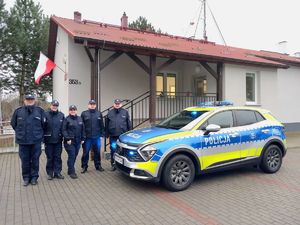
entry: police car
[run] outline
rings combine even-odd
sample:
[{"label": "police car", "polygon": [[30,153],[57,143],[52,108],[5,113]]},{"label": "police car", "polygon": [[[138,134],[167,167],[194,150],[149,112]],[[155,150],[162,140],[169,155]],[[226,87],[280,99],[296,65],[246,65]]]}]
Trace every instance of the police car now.
[{"label": "police car", "polygon": [[265,173],[276,173],[280,168],[282,163],[282,159],[286,153],[286,138],[283,125],[275,119],[269,111],[261,108],[222,106],[223,104],[228,105],[228,101],[210,103],[204,106],[187,108],[182,111],[171,116],[155,126],[147,128],[131,131],[121,135],[116,144],[116,152],[114,157],[117,169],[133,178],[145,180],[161,181],[166,188],[172,191],[180,191],[189,187],[193,181],[195,176],[201,174],[209,172],[248,165],[258,165]]}]

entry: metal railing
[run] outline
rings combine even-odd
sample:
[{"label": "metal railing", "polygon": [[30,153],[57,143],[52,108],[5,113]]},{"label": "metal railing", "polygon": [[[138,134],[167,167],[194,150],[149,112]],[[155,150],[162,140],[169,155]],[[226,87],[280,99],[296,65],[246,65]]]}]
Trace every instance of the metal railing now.
[{"label": "metal railing", "polygon": [[[134,129],[141,125],[145,123],[149,120],[149,101],[150,91],[148,91],[131,100],[126,100],[128,99],[123,100],[124,104],[123,103],[123,108],[127,110],[130,116],[132,129]],[[109,111],[113,109],[113,106],[106,109],[101,112],[105,121],[106,119]],[[106,151],[106,147],[109,145],[109,141],[105,137],[104,140],[104,151]]]},{"label": "metal railing", "polygon": [[10,121],[0,121],[0,152],[6,152],[15,151],[16,146],[15,141],[15,133],[13,129],[10,124]]},{"label": "metal railing", "polygon": [[[208,93],[204,95],[200,96],[195,96],[190,92],[157,92],[156,105],[156,120],[158,121],[166,118],[173,114],[182,110],[185,108],[198,105],[201,103],[211,101],[216,101],[216,93]],[[149,121],[149,107],[150,90],[132,100],[123,100],[126,102],[123,106],[124,109],[128,110],[131,120],[132,124],[132,128],[134,129]],[[102,112],[104,119],[106,119],[108,112],[114,107],[110,107]],[[109,145],[109,141],[105,137],[104,142],[104,149],[106,152],[106,147]]]},{"label": "metal railing", "polygon": [[182,110],[188,107],[200,105],[200,103],[208,102],[212,101],[216,101],[216,94],[214,93],[207,93],[200,96],[195,96],[190,92],[157,92],[156,107],[156,118],[157,120],[161,120],[166,118],[173,114]]}]

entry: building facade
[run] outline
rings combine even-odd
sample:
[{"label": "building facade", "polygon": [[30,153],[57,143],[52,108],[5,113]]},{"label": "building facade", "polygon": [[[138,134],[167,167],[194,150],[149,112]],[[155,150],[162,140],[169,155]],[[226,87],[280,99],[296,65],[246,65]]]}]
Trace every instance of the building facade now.
[{"label": "building facade", "polygon": [[[185,38],[158,34],[129,29],[122,16],[123,26],[108,25],[91,21],[81,20],[81,14],[75,11],[73,19],[51,17],[49,45],[49,55],[59,67],[65,69],[66,75],[60,69],[53,69],[53,97],[61,102],[62,111],[66,113],[69,105],[74,104],[78,106],[79,111],[86,110],[89,99],[96,98],[100,106],[99,110],[104,110],[111,106],[115,98],[119,98],[129,101],[148,92],[149,97],[138,110],[142,112],[143,117],[149,117],[153,121],[165,113],[159,111],[168,111],[168,115],[185,106],[191,106],[202,100],[216,99],[220,100],[224,99],[233,101],[235,105],[245,105],[261,107],[271,110],[275,117],[286,124],[287,130],[300,130],[300,101],[296,99],[300,94],[300,58],[277,53],[250,50],[218,45],[200,40],[191,40]],[[176,107],[167,106],[167,104],[176,105]],[[169,102],[164,102],[166,97]]]}]

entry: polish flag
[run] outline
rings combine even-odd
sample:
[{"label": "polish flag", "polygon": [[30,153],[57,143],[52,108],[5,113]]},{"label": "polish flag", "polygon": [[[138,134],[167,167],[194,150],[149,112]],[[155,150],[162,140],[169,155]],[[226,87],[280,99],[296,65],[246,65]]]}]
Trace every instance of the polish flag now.
[{"label": "polish flag", "polygon": [[40,83],[40,79],[44,76],[48,74],[52,71],[53,68],[55,68],[56,64],[48,58],[42,53],[40,52],[39,62],[36,70],[34,76],[36,85]]}]

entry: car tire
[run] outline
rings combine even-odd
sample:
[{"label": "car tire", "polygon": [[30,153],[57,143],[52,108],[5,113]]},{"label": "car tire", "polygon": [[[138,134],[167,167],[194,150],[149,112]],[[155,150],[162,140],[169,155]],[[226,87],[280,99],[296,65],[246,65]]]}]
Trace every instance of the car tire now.
[{"label": "car tire", "polygon": [[273,173],[277,172],[280,168],[282,163],[282,152],[280,148],[278,146],[274,145],[269,145],[265,151],[264,150],[263,156],[261,160],[260,167],[265,173]]},{"label": "car tire", "polygon": [[167,161],[166,165],[164,167],[162,175],[162,182],[166,189],[176,192],[177,191],[181,191],[186,189],[190,186],[193,181],[195,177],[195,167],[193,162],[190,157],[186,156],[187,155],[179,154],[181,155],[176,155]]}]

